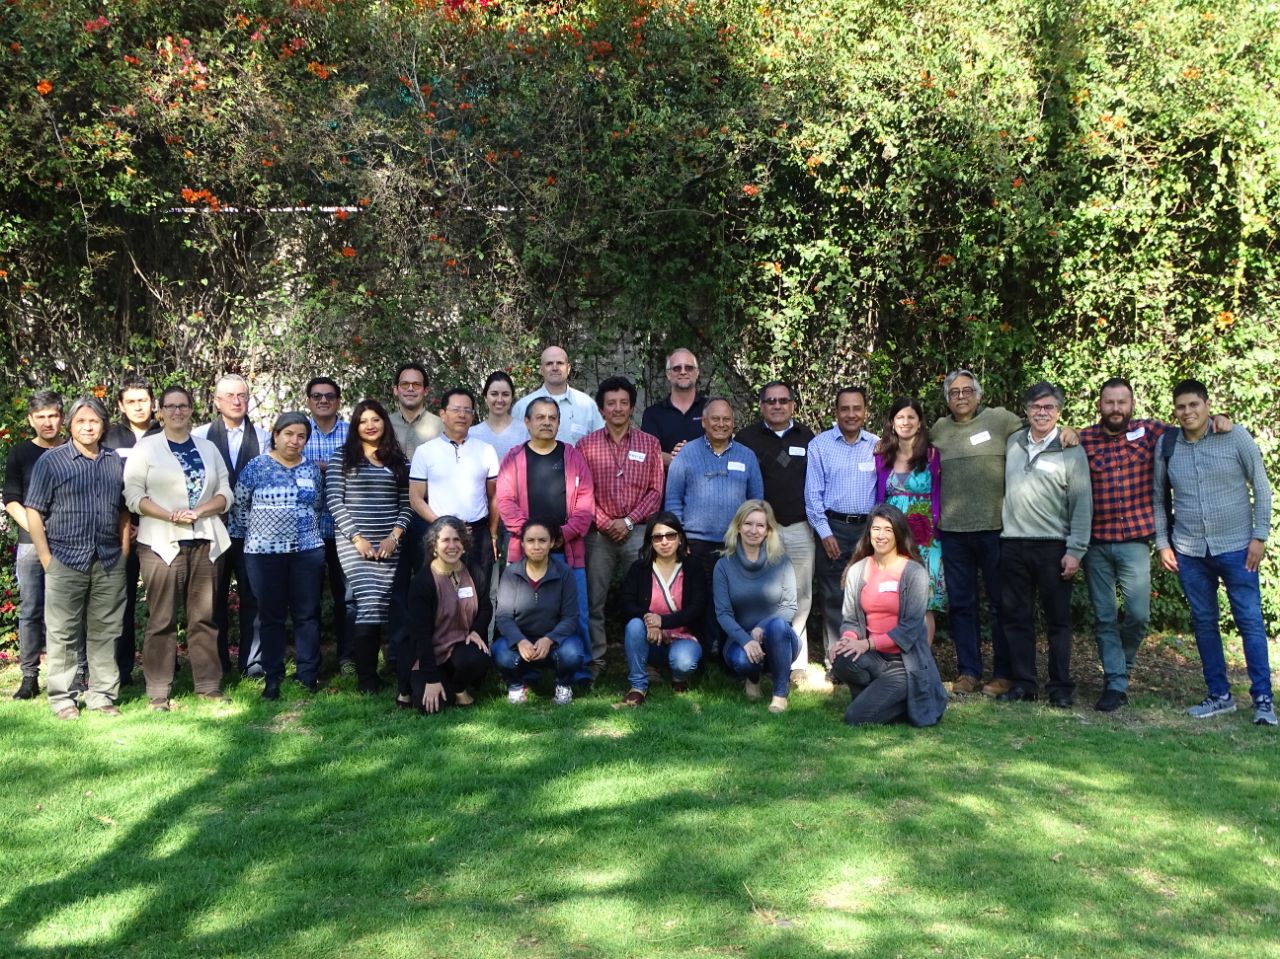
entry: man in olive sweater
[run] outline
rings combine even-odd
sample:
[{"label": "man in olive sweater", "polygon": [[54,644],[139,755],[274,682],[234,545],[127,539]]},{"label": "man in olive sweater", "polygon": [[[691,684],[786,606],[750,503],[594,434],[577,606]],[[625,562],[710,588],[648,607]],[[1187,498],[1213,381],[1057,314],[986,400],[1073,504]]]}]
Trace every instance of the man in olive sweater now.
[{"label": "man in olive sweater", "polygon": [[1071,706],[1073,686],[1069,673],[1072,641],[1071,596],[1073,581],[1089,543],[1092,517],[1092,492],[1087,456],[1079,446],[1064,448],[1059,437],[1058,422],[1065,400],[1059,387],[1042,381],[1029,388],[1024,400],[1030,426],[1014,434],[1007,443],[1000,570],[1003,588],[1002,615],[1011,664],[1012,687],[997,698],[1004,701],[1034,700],[1038,696],[1034,602],[1037,593],[1044,615],[1049,646],[1047,695],[1051,705],[1064,708]]}]

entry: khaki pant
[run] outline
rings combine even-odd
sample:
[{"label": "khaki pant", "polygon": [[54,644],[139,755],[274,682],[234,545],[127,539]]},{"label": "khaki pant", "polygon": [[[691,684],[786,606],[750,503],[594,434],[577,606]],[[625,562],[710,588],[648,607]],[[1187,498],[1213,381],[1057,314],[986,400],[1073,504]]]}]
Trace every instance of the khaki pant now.
[{"label": "khaki pant", "polygon": [[800,651],[791,665],[791,670],[804,670],[809,663],[807,625],[812,605],[816,543],[812,529],[806,519],[794,524],[779,527],[779,534],[795,574],[797,610],[792,622],[793,629],[800,641]]},{"label": "khaki pant", "polygon": [[199,693],[215,693],[220,690],[222,671],[217,649],[217,629],[214,618],[214,596],[219,577],[221,557],[216,562],[209,559],[210,544],[206,540],[182,547],[172,563],[168,564],[147,545],[138,544],[140,564],[149,606],[149,614],[143,650],[143,668],[148,698],[153,701],[167,700],[170,695],[175,666],[178,611],[180,606],[185,608],[187,629],[186,638],[195,691]]},{"label": "khaki pant", "polygon": [[47,656],[46,664],[48,701],[54,713],[76,704],[77,696],[71,689],[79,667],[79,644],[82,624],[84,625],[89,687],[85,697],[86,705],[92,709],[114,704],[118,695],[119,674],[115,664],[115,640],[122,627],[125,602],[125,561],[122,556],[110,570],[95,558],[88,572],[77,571],[52,558],[45,574],[45,595],[44,610]]}]

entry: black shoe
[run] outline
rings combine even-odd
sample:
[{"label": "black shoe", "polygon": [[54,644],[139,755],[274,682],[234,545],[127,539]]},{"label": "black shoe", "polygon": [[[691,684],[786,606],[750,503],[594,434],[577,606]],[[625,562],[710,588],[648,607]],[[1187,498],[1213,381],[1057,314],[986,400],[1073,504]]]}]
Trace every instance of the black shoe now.
[{"label": "black shoe", "polygon": [[319,679],[314,679],[305,681],[295,676],[294,679],[305,689],[309,692],[314,693],[318,692],[319,686]]},{"label": "black shoe", "polygon": [[279,700],[281,693],[279,682],[268,682],[263,690],[260,697],[265,700]]},{"label": "black shoe", "polygon": [[1101,712],[1110,712],[1115,711],[1128,703],[1127,695],[1124,691],[1109,689],[1105,689],[1095,704],[1094,709]]},{"label": "black shoe", "polygon": [[359,680],[358,689],[361,694],[371,695],[379,693],[384,689],[385,685],[381,678],[375,674],[370,677],[363,677]]},{"label": "black shoe", "polygon": [[18,689],[13,695],[13,700],[30,700],[36,698],[39,693],[38,679],[34,676],[24,676]]},{"label": "black shoe", "polygon": [[119,684],[121,687],[125,687],[134,685],[134,681],[132,673],[126,673],[122,671],[120,675]]},{"label": "black shoe", "polygon": [[1068,709],[1072,707],[1073,702],[1070,696],[1063,694],[1051,694],[1048,698],[1048,702],[1051,707],[1063,709]]},{"label": "black shoe", "polygon": [[1038,698],[1035,692],[1029,691],[1019,686],[1014,686],[1007,691],[1001,694],[996,697],[997,701],[1004,702],[1022,702],[1020,701],[1033,702]]},{"label": "black shoe", "polygon": [[244,677],[248,679],[263,679],[265,675],[265,669],[259,665],[255,665],[249,667],[243,671]]}]

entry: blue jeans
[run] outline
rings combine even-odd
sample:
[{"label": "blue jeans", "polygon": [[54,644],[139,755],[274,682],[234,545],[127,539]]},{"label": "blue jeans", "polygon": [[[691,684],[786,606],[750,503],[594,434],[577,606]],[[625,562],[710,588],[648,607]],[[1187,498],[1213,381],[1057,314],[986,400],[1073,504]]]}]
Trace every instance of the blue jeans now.
[{"label": "blue jeans", "polygon": [[799,639],[790,622],[780,617],[772,617],[759,624],[765,633],[762,642],[766,658],[760,663],[751,663],[738,639],[732,639],[727,642],[724,651],[724,660],[730,672],[735,676],[759,683],[762,671],[767,670],[772,674],[773,696],[785,698],[789,692],[790,666],[799,652]]},{"label": "blue jeans", "polygon": [[[1084,559],[1084,569],[1095,621],[1095,632],[1106,689],[1126,691],[1138,649],[1146,634],[1150,616],[1151,582],[1150,578],[1151,558],[1149,544],[1145,539],[1123,542],[1092,542]],[[1124,620],[1118,623],[1117,586],[1124,603]]]},{"label": "blue jeans", "polygon": [[586,650],[586,644],[580,636],[572,636],[560,641],[547,658],[531,661],[521,659],[516,644],[503,637],[495,638],[491,646],[491,654],[508,688],[532,685],[543,668],[553,668],[557,685],[572,685],[576,677],[589,661]]},{"label": "blue jeans", "polygon": [[320,662],[320,628],[321,578],[325,568],[325,551],[323,546],[301,552],[277,554],[245,554],[244,559],[247,572],[258,600],[258,618],[262,668],[268,685],[279,685],[283,680],[287,620],[292,619],[296,658],[295,675],[301,682],[310,683],[318,678]]},{"label": "blue jeans", "polygon": [[959,674],[980,678],[983,674],[980,640],[980,622],[978,576],[980,571],[985,585],[991,626],[993,655],[992,678],[1011,679],[1008,647],[1000,612],[1002,600],[1000,567],[1001,551],[1000,531],[958,532],[939,531],[949,605],[950,633],[956,648]]},{"label": "blue jeans", "polygon": [[641,618],[633,618],[627,623],[624,633],[624,645],[628,667],[629,688],[647,692],[649,683],[646,664],[659,667],[669,664],[674,681],[686,681],[698,667],[702,654],[701,645],[694,639],[678,639],[666,645],[652,644],[648,641],[646,626]]},{"label": "blue jeans", "polygon": [[1219,625],[1220,618],[1217,594],[1219,581],[1225,586],[1234,622],[1241,636],[1248,672],[1251,682],[1250,692],[1253,699],[1272,696],[1267,640],[1261,609],[1259,573],[1245,570],[1246,549],[1221,554],[1196,557],[1178,552],[1179,578],[1190,607],[1192,625],[1209,694],[1216,697],[1226,696],[1230,691]]},{"label": "blue jeans", "polygon": [[45,645],[44,606],[45,572],[33,544],[24,543],[17,546],[15,569],[16,578],[19,589],[19,657],[22,676],[34,678],[39,675],[40,657]]},{"label": "blue jeans", "polygon": [[585,638],[584,653],[583,661],[576,671],[572,681],[579,683],[589,683],[593,681],[591,666],[590,643],[589,603],[586,568],[573,568],[574,578],[578,593],[579,617],[580,636]]}]

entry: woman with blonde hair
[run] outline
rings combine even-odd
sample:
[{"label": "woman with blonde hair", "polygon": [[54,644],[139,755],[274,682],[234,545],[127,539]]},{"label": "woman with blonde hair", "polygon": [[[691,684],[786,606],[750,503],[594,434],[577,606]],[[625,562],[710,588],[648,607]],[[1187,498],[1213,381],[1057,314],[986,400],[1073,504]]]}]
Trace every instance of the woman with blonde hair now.
[{"label": "woman with blonde hair", "polygon": [[786,555],[772,507],[762,499],[749,499],[738,509],[727,529],[723,557],[716,565],[712,583],[717,621],[725,634],[724,659],[731,673],[743,679],[747,699],[761,699],[760,676],[765,670],[772,675],[773,696],[768,710],[776,714],[788,709],[790,666],[799,652],[799,639],[791,624],[796,611],[795,571]]}]

